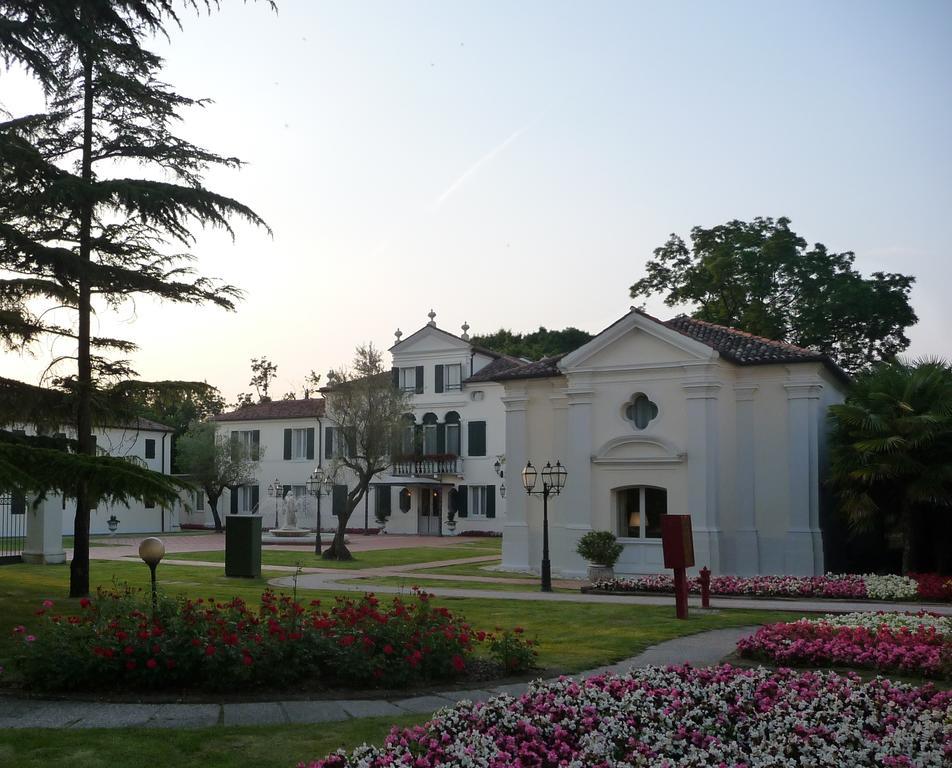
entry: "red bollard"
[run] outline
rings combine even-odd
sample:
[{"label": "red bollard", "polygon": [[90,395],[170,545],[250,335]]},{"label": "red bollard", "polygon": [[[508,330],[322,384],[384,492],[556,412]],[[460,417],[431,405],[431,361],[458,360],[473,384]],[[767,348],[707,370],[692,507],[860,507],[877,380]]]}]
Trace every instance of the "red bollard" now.
[{"label": "red bollard", "polygon": [[710,581],[711,573],[708,567],[705,567],[700,570],[699,577],[701,592],[701,602],[703,608],[710,608]]}]

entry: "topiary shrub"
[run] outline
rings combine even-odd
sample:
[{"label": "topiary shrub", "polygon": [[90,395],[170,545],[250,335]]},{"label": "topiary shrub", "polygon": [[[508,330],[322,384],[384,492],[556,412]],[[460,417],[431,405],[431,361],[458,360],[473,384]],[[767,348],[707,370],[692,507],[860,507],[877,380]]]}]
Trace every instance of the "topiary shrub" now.
[{"label": "topiary shrub", "polygon": [[618,543],[615,535],[607,531],[590,531],[581,537],[576,548],[577,553],[592,564],[614,567],[623,550],[623,546]]}]

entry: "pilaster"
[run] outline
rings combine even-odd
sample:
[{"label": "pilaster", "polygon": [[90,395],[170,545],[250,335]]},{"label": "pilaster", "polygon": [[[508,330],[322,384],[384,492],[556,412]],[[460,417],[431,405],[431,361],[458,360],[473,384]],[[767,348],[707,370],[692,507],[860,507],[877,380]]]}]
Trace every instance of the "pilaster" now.
[{"label": "pilaster", "polygon": [[506,520],[503,531],[502,554],[502,567],[514,570],[529,570],[529,531],[527,519],[527,496],[522,489],[520,473],[527,460],[528,446],[528,394],[522,389],[508,392],[502,398],[506,416],[506,460],[509,491],[506,500]]},{"label": "pilaster", "polygon": [[819,529],[819,501],[817,410],[823,384],[814,379],[791,379],[784,385],[788,403],[788,447],[789,497],[788,527],[785,554],[785,572],[794,575],[814,575],[823,572],[821,533]]},{"label": "pilaster", "polygon": [[735,502],[737,506],[737,525],[734,554],[737,575],[754,575],[760,573],[759,539],[756,518],[756,457],[755,444],[756,426],[754,405],[758,387],[753,385],[736,385],[734,389],[736,405],[736,457],[735,480]]},{"label": "pilaster", "polygon": [[699,568],[707,566],[715,573],[720,573],[720,542],[718,477],[719,479],[718,449],[717,400],[721,386],[719,382],[705,377],[689,378],[682,385],[687,405],[688,427],[687,441],[688,513],[691,517],[694,539],[696,564]]},{"label": "pilaster", "polygon": [[34,564],[60,564],[66,562],[66,554],[63,547],[62,539],[63,513],[58,504],[48,498],[35,506],[28,506],[26,513],[26,539],[22,556],[23,562]]}]

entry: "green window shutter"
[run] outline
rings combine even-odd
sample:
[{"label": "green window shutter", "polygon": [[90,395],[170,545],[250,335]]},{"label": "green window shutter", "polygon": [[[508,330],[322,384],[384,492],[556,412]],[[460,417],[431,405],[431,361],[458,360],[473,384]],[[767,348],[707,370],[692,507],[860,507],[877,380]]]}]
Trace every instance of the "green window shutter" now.
[{"label": "green window shutter", "polygon": [[493,485],[486,485],[486,518],[495,518],[495,507],[496,487]]},{"label": "green window shutter", "polygon": [[424,394],[424,366],[416,366],[416,385],[415,390],[416,394]]},{"label": "green window shutter", "polygon": [[334,456],[334,427],[325,427],[324,459],[332,459]]},{"label": "green window shutter", "polygon": [[332,501],[332,515],[339,517],[346,513],[348,489],[346,485],[342,484],[336,484],[333,486]]},{"label": "green window shutter", "polygon": [[260,430],[252,430],[252,436],[251,459],[257,461],[260,457]]},{"label": "green window shutter", "polygon": [[145,439],[145,459],[154,459],[156,456],[156,441],[153,439]]},{"label": "green window shutter", "polygon": [[436,424],[437,446],[437,453],[441,454],[446,452],[446,424]]},{"label": "green window shutter", "polygon": [[457,488],[457,517],[464,518],[468,517],[468,485],[459,485]]},{"label": "green window shutter", "polygon": [[486,456],[486,421],[474,421],[468,423],[468,456]]},{"label": "green window shutter", "polygon": [[238,506],[238,495],[239,495],[237,486],[233,486],[229,489],[230,503],[230,513],[233,515],[237,515],[239,513]]},{"label": "green window shutter", "polygon": [[375,514],[378,520],[384,520],[391,515],[391,490],[389,486],[377,486],[375,490]]},{"label": "green window shutter", "polygon": [[435,392],[440,393],[444,392],[444,365],[435,365]]},{"label": "green window shutter", "polygon": [[309,461],[314,459],[315,437],[315,429],[313,427],[307,428],[306,437],[306,457]]},{"label": "green window shutter", "polygon": [[251,488],[251,504],[252,512],[257,512],[259,504],[259,486],[254,484]]},{"label": "green window shutter", "polygon": [[284,444],[284,460],[291,460],[292,444],[292,431],[289,427],[283,430]]},{"label": "green window shutter", "polygon": [[396,389],[400,389],[399,372],[399,367],[392,367],[391,371],[393,387]]}]

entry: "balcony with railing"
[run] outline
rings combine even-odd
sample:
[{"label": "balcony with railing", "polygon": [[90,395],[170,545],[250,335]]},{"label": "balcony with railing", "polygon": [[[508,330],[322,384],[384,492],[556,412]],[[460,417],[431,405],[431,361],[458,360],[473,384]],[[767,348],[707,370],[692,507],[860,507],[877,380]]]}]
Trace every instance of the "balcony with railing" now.
[{"label": "balcony with railing", "polygon": [[455,475],[462,474],[463,468],[463,462],[462,458],[452,454],[441,454],[437,455],[403,456],[394,458],[392,468],[392,474],[397,477],[434,476],[451,474]]}]

